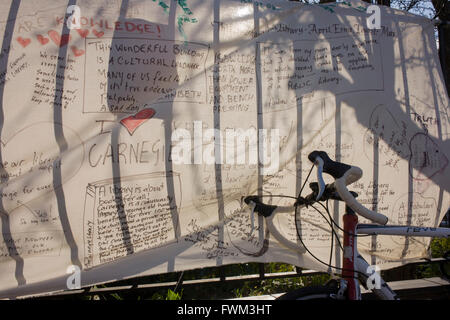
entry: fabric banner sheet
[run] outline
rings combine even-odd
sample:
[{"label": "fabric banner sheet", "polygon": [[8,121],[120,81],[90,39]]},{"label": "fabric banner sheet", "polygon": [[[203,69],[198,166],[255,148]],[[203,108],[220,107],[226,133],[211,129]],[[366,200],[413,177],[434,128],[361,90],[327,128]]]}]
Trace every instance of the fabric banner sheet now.
[{"label": "fabric banner sheet", "polygon": [[[68,270],[80,269],[81,286],[140,276],[235,263],[260,262],[283,262],[317,270],[328,269],[309,255],[290,251],[268,233],[263,217],[252,217],[250,208],[241,199],[248,195],[297,196],[313,164],[306,157],[312,150],[324,150],[334,159],[363,168],[363,178],[350,187],[362,204],[389,217],[389,223],[436,227],[449,207],[449,102],[437,53],[433,21],[380,5],[380,28],[368,25],[367,3],[355,1],[317,5],[283,1],[248,0],[174,1],[108,0],[8,1],[0,2],[0,163],[1,183],[0,296],[8,298],[67,289]],[[359,238],[359,251],[371,263],[385,269],[428,256],[429,238],[376,236]],[[326,221],[312,208],[301,209],[295,220],[294,211],[278,213],[273,223],[284,237],[296,242],[298,231],[307,247],[323,261],[328,261],[332,234]],[[328,207],[334,219],[342,224],[343,204],[331,200]],[[266,197],[267,203],[288,206],[295,200],[281,197]],[[342,255],[336,240],[332,265],[340,266]],[[307,183],[302,195],[310,193]],[[308,183],[316,180],[313,172]]]}]

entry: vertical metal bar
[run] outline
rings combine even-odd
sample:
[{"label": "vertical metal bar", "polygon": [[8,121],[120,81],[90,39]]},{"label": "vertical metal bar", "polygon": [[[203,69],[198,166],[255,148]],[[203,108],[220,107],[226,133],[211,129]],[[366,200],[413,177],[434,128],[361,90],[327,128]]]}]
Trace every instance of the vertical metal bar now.
[{"label": "vertical metal bar", "polygon": [[355,237],[356,233],[356,229],[358,222],[358,217],[355,213],[350,207],[346,205],[345,208],[345,213],[343,217],[344,225],[344,239],[343,268],[342,274],[343,278],[347,281],[347,292],[349,300],[361,300],[361,294],[357,275],[356,271],[357,247],[356,242],[357,238]]}]

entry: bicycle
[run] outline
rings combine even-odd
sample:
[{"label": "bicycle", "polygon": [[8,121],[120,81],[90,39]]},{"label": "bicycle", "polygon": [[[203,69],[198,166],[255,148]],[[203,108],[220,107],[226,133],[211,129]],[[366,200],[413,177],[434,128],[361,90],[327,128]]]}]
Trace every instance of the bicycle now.
[{"label": "bicycle", "polygon": [[[361,285],[371,290],[378,297],[385,300],[394,300],[398,299],[396,294],[378,274],[374,277],[375,271],[358,252],[357,247],[358,236],[383,235],[412,236],[427,237],[450,237],[450,228],[436,228],[395,225],[387,226],[388,218],[383,214],[367,209],[356,200],[357,194],[348,190],[347,186],[359,180],[362,176],[362,170],[358,167],[331,160],[325,151],[313,151],[307,156],[310,161],[317,167],[317,183],[311,183],[310,186],[313,192],[304,198],[300,196],[311,171],[305,181],[294,204],[295,212],[295,222],[299,244],[284,237],[274,226],[273,220],[276,213],[283,212],[283,209],[292,210],[292,206],[286,207],[265,204],[260,200],[260,196],[248,196],[244,198],[244,202],[252,207],[252,215],[254,211],[264,217],[269,232],[284,246],[301,254],[309,253],[315,259],[333,269],[340,270],[339,279],[332,279],[325,286],[306,287],[289,292],[279,297],[280,300],[334,299],[341,300],[361,300]],[[323,206],[327,211],[330,220],[329,224],[334,235],[339,239],[333,228],[333,224],[343,232],[343,241],[342,268],[332,266],[317,258],[305,245],[298,230],[297,221],[297,213],[300,208],[309,206],[319,202],[320,201],[336,200],[345,202],[345,213],[343,217],[343,229],[332,219],[327,207]],[[378,224],[359,224],[356,213],[364,217]],[[333,183],[325,184],[323,177],[324,172],[335,178]],[[369,287],[368,280],[372,281]]]}]

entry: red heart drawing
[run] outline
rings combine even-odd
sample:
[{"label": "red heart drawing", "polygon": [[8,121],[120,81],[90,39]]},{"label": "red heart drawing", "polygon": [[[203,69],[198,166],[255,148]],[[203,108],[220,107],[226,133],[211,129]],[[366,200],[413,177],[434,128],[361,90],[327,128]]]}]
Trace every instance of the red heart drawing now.
[{"label": "red heart drawing", "polygon": [[97,36],[99,38],[103,36],[104,34],[104,32],[100,32],[94,29],[92,31],[96,37]]},{"label": "red heart drawing", "polygon": [[130,135],[133,135],[134,131],[141,125],[148,120],[153,117],[156,112],[155,110],[151,108],[147,108],[140,111],[134,115],[128,117],[121,120],[120,121],[120,122],[128,131]]},{"label": "red heart drawing", "polygon": [[48,31],[48,33],[49,36],[55,44],[61,47],[66,45],[70,40],[70,35],[68,34],[63,34],[62,36],[57,32],[53,30]]},{"label": "red heart drawing", "polygon": [[43,35],[38,34],[37,36],[37,40],[42,44],[40,45],[44,45],[48,43],[49,41],[49,39],[42,36]]},{"label": "red heart drawing", "polygon": [[26,38],[18,37],[16,40],[21,44],[23,48],[27,47],[30,44],[31,40],[32,39]]},{"label": "red heart drawing", "polygon": [[76,46],[72,46],[70,47],[72,51],[76,57],[83,55],[85,52],[84,50],[80,49],[79,50]]},{"label": "red heart drawing", "polygon": [[84,38],[86,38],[89,33],[89,30],[87,29],[76,29],[80,36]]}]

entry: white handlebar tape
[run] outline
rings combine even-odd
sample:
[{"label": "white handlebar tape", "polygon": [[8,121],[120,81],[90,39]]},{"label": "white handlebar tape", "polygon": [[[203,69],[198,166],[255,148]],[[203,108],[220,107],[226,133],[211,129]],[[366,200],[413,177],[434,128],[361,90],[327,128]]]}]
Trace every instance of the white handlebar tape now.
[{"label": "white handlebar tape", "polygon": [[366,218],[374,222],[379,224],[384,225],[388,222],[388,218],[382,214],[376,212],[368,209],[359,203],[352,195],[348,190],[346,186],[360,179],[362,175],[362,170],[358,167],[353,166],[340,178],[335,180],[334,184],[339,195],[344,200],[347,205],[357,213]]}]

